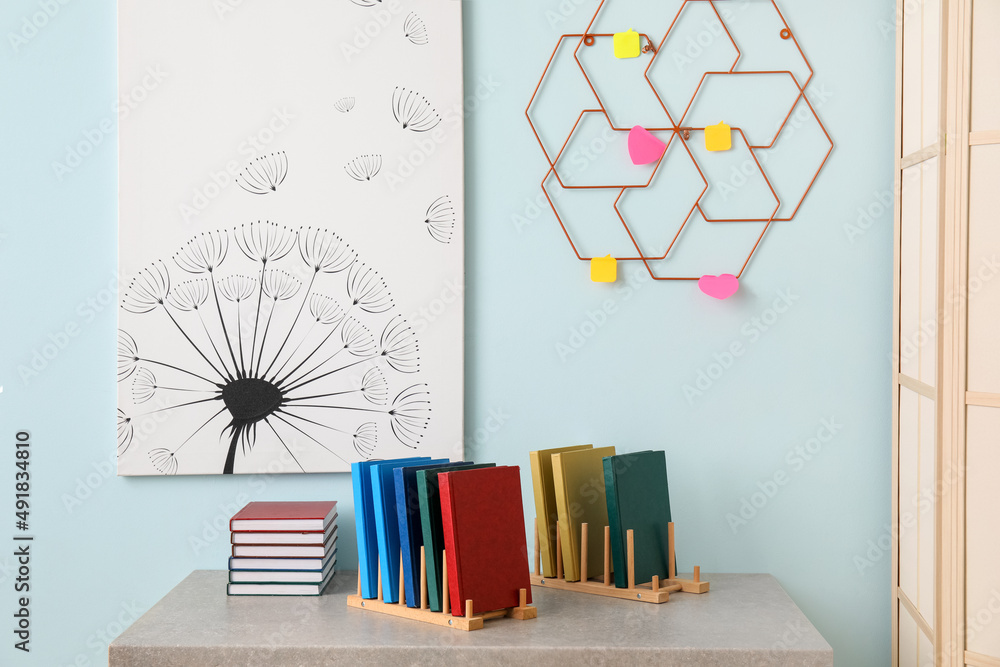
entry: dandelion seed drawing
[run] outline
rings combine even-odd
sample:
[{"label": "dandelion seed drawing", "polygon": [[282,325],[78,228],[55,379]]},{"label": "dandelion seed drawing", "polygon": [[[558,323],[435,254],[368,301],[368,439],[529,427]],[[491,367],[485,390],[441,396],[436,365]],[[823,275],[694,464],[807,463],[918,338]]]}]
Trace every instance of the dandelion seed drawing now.
[{"label": "dandelion seed drawing", "polygon": [[406,16],[404,23],[404,35],[410,42],[416,45],[425,45],[429,42],[426,26],[422,19],[416,14],[412,12]]},{"label": "dandelion seed drawing", "polygon": [[375,154],[365,154],[357,157],[347,163],[344,168],[347,174],[356,181],[369,181],[381,171],[382,159],[381,155]]},{"label": "dandelion seed drawing", "polygon": [[454,231],[456,215],[455,210],[449,197],[445,195],[434,200],[429,206],[425,214],[424,223],[431,237],[438,242],[446,244],[450,243]]},{"label": "dandelion seed drawing", "polygon": [[344,113],[350,112],[354,107],[356,102],[355,97],[349,97],[344,97],[340,99],[334,104],[334,108],[339,112]]},{"label": "dandelion seed drawing", "polygon": [[245,167],[235,179],[242,189],[252,194],[263,195],[275,192],[284,181],[288,172],[288,161],[284,150],[255,158]]},{"label": "dandelion seed drawing", "polygon": [[392,109],[394,117],[403,129],[419,132],[423,132],[433,129],[441,122],[441,118],[431,104],[427,101],[425,97],[414,91],[405,88],[395,87],[392,97]]},{"label": "dandelion seed drawing", "polygon": [[[350,461],[376,456],[419,447],[431,416],[428,386],[420,380],[419,342],[413,330],[399,313],[385,280],[338,235],[320,227],[289,228],[266,220],[230,229],[197,234],[166,261],[157,260],[136,274],[124,290],[118,345],[118,379],[127,386],[118,416],[118,456],[141,456],[159,474],[260,472],[279,455],[296,472],[344,469]],[[147,437],[142,425],[154,418],[170,431],[170,438]]]}]

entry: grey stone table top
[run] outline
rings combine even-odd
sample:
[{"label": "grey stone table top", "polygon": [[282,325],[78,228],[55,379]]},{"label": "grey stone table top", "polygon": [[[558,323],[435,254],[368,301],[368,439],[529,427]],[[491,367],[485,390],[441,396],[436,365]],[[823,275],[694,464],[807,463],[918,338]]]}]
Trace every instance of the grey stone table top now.
[{"label": "grey stone table top", "polygon": [[156,667],[292,665],[298,667],[381,664],[516,665],[613,665],[647,663],[662,665],[832,667],[833,650],[770,574],[703,574],[702,578],[711,582],[711,592],[701,595],[674,593],[667,603],[658,605],[587,595],[573,592],[532,588],[538,619],[524,621],[506,618],[488,621],[482,630],[466,632],[349,608],[345,597],[356,591],[356,572],[338,572],[322,597],[227,597],[227,572],[200,570],[188,576],[109,646],[110,667]]}]

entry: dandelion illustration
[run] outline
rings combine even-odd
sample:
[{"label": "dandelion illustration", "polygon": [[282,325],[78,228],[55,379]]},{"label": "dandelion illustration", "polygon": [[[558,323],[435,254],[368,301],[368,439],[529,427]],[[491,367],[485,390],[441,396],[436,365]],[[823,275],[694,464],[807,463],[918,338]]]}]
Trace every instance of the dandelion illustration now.
[{"label": "dandelion illustration", "polygon": [[426,45],[429,40],[426,26],[422,19],[416,14],[412,12],[406,16],[404,23],[404,35],[410,42],[416,45]]},{"label": "dandelion illustration", "polygon": [[[157,260],[137,273],[124,291],[118,345],[118,377],[126,388],[120,395],[118,419],[118,456],[133,456],[135,420],[155,416],[169,425],[140,441],[149,466],[161,474],[272,470],[261,456],[279,456],[302,472],[344,469],[350,461],[375,456],[376,446],[417,449],[431,418],[427,385],[400,380],[420,373],[419,346],[415,332],[398,312],[385,280],[336,233],[317,227],[288,228],[265,220],[227,229],[197,234],[180,248],[169,263]],[[389,438],[380,444],[377,431],[385,426]]]},{"label": "dandelion illustration", "polygon": [[382,161],[382,156],[378,154],[365,154],[357,157],[346,164],[344,168],[348,175],[355,180],[360,181],[369,181],[381,171]]},{"label": "dandelion illustration", "polygon": [[176,474],[178,467],[177,459],[174,453],[164,448],[158,448],[150,451],[149,456],[154,467],[160,472],[166,475],[172,475]]},{"label": "dandelion illustration", "polygon": [[382,335],[380,345],[380,354],[393,369],[406,373],[413,373],[419,371],[419,346],[415,334],[412,329],[401,316],[396,316],[386,327]]},{"label": "dandelion illustration", "polygon": [[376,448],[377,442],[377,425],[373,422],[368,422],[359,426],[353,437],[354,448],[362,457],[367,459],[372,457]]},{"label": "dandelion illustration", "polygon": [[446,244],[450,243],[455,225],[455,210],[449,197],[445,195],[434,200],[429,206],[426,212],[424,222],[429,233],[434,240]]},{"label": "dandelion illustration", "polygon": [[119,456],[123,455],[128,449],[132,441],[134,433],[134,429],[130,419],[125,414],[121,409],[118,409],[117,423],[118,441],[117,451]]},{"label": "dandelion illustration", "polygon": [[334,104],[334,108],[339,112],[344,113],[348,113],[354,108],[355,104],[355,97],[343,97]]},{"label": "dandelion illustration", "polygon": [[392,109],[394,117],[402,128],[416,132],[423,132],[433,129],[441,122],[441,118],[431,104],[427,101],[425,97],[414,91],[405,88],[395,87],[392,97]]},{"label": "dandelion illustration", "polygon": [[288,172],[288,161],[284,150],[255,158],[243,169],[235,179],[242,189],[252,194],[263,195],[275,192],[284,181]]},{"label": "dandelion illustration", "polygon": [[362,264],[353,264],[349,273],[347,283],[347,292],[353,306],[357,306],[368,313],[384,313],[393,307],[393,300],[384,281],[373,269]]}]

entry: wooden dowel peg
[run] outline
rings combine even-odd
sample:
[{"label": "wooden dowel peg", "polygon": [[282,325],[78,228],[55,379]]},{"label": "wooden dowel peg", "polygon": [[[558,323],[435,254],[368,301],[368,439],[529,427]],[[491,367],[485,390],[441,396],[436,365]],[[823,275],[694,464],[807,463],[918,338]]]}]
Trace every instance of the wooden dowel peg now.
[{"label": "wooden dowel peg", "polygon": [[359,570],[357,584],[357,595],[360,596],[362,595],[362,591],[361,574],[360,567]]},{"label": "wooden dowel peg", "polygon": [[465,617],[470,620],[473,615],[473,599],[467,599],[465,603]]},{"label": "wooden dowel peg", "polygon": [[611,579],[611,558],[610,535],[610,527],[605,525],[604,532],[604,582],[605,586],[609,586],[612,584]]},{"label": "wooden dowel peg", "polygon": [[519,607],[523,608],[527,606],[527,599],[526,601],[527,594],[525,588],[519,588]]},{"label": "wooden dowel peg", "polygon": [[380,565],[380,559],[377,559],[376,571],[377,573],[377,599],[379,602],[383,601],[383,596],[382,579]]},{"label": "wooden dowel peg", "polygon": [[580,581],[585,583],[588,579],[588,546],[589,542],[588,537],[588,523],[582,523],[581,526],[580,563]]},{"label": "wooden dowel peg", "polygon": [[668,578],[672,579],[676,579],[675,551],[674,548],[674,526],[673,522],[669,522],[667,528],[668,526]]},{"label": "wooden dowel peg", "polygon": [[694,566],[693,573],[693,581],[697,583],[698,582],[700,582],[700,566]]},{"label": "wooden dowel peg", "polygon": [[628,589],[635,589],[634,553],[634,531],[630,528],[627,532],[627,569]]},{"label": "wooden dowel peg", "polygon": [[427,592],[427,573],[425,547],[421,545],[420,554],[420,609],[428,609]]},{"label": "wooden dowel peg", "polygon": [[563,579],[563,564],[562,555],[561,532],[560,527],[558,522],[556,522],[556,579]]},{"label": "wooden dowel peg", "polygon": [[405,606],[405,586],[403,574],[403,557],[401,552],[400,556],[399,577],[399,604]]},{"label": "wooden dowel peg", "polygon": [[536,516],[534,524],[534,574],[537,576],[541,576],[540,542],[540,536],[538,526],[538,521]]},{"label": "wooden dowel peg", "polygon": [[446,551],[442,549],[442,585],[441,592],[442,598],[441,603],[442,607],[442,611],[446,616],[449,612],[450,608],[450,597]]},{"label": "wooden dowel peg", "polygon": [[654,575],[652,579],[652,592],[658,592],[660,588],[660,580],[658,575]]}]

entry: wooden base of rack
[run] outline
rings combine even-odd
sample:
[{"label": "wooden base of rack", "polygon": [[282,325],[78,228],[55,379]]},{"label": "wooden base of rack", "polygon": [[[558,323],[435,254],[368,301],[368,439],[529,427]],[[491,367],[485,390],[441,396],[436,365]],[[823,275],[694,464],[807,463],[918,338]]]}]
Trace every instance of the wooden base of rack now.
[{"label": "wooden base of rack", "polygon": [[[674,523],[668,523],[668,578],[662,580],[655,576],[650,582],[636,584],[634,573],[634,532],[630,528],[627,532],[627,546],[628,588],[615,587],[611,571],[610,527],[604,526],[604,567],[603,580],[585,579],[578,581],[566,581],[563,575],[561,534],[557,522],[556,533],[556,577],[544,577],[541,573],[537,519],[535,529],[535,569],[531,576],[531,583],[535,586],[658,604],[668,602],[671,592],[681,592],[699,594],[709,592],[709,582],[700,580],[700,567],[694,567],[693,579],[680,579],[676,577],[674,551]],[[588,570],[587,553],[589,524],[583,523],[581,527],[580,571],[584,578]]]},{"label": "wooden base of rack", "polygon": [[482,629],[486,620],[505,617],[521,620],[533,619],[537,617],[537,608],[526,603],[527,593],[526,589],[519,589],[519,606],[474,614],[473,600],[465,600],[465,616],[455,616],[450,613],[449,606],[447,560],[443,556],[442,611],[436,612],[429,609],[427,595],[427,580],[426,559],[423,547],[421,547],[421,606],[415,609],[405,605],[405,592],[402,576],[402,557],[400,570],[399,603],[388,603],[383,600],[380,568],[377,595],[375,599],[364,599],[361,594],[361,582],[359,570],[357,594],[348,596],[347,603],[349,607],[380,613],[450,628],[467,631]]}]

